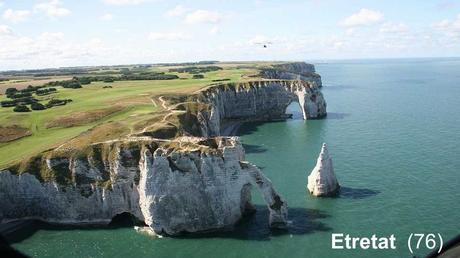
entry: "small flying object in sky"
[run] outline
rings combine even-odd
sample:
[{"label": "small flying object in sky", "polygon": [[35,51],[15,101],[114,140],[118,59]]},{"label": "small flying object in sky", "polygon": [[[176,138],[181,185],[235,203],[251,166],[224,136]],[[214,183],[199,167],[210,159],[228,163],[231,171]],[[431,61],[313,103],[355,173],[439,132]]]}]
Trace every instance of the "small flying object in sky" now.
[{"label": "small flying object in sky", "polygon": [[260,45],[264,48],[269,48],[267,47],[273,43],[271,42],[258,42],[260,43],[256,43],[256,45]]}]

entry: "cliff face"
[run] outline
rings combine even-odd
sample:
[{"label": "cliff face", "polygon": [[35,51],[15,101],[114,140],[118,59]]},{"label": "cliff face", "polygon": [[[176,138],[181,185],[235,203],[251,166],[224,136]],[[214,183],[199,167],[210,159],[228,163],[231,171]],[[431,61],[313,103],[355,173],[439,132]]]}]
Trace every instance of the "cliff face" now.
[{"label": "cliff face", "polygon": [[130,144],[118,142],[104,144],[95,144],[77,153],[62,154],[57,150],[41,154],[8,169],[0,172],[0,205],[1,209],[0,218],[7,220],[26,218],[36,218],[44,221],[68,224],[101,223],[109,223],[114,216],[127,211],[141,220],[143,217],[138,205],[139,193],[136,184],[139,180],[138,158],[141,144]]},{"label": "cliff face", "polygon": [[276,65],[273,65],[273,68],[262,69],[261,74],[262,77],[268,79],[274,79],[295,80],[300,80],[312,82],[318,87],[322,87],[322,83],[321,76],[316,73],[314,65],[303,62],[296,62],[292,63],[288,63]]},{"label": "cliff face", "polygon": [[236,141],[232,139],[228,140],[223,139],[219,143],[218,151],[222,153],[211,155],[194,152],[168,154],[163,150],[159,149],[154,152],[147,151],[143,153],[141,164],[141,179],[140,183],[141,195],[141,208],[147,223],[157,232],[165,231],[170,234],[182,231],[193,232],[221,228],[231,226],[241,219],[242,215],[252,209],[250,190],[252,186],[257,187],[264,198],[270,211],[270,226],[275,227],[285,226],[287,214],[287,205],[273,188],[271,183],[261,172],[258,168],[247,162],[242,161],[244,153],[242,146]]},{"label": "cliff face", "polygon": [[200,119],[202,134],[204,136],[213,136],[222,134],[222,124],[229,120],[256,121],[267,121],[287,118],[286,109],[289,104],[294,101],[298,102],[302,111],[304,119],[317,119],[326,116],[326,103],[322,94],[318,87],[314,83],[298,80],[278,80],[274,81],[261,81],[233,84],[229,84],[211,87],[201,92],[197,101],[210,104],[210,111],[205,111],[200,114]]},{"label": "cliff face", "polygon": [[[160,141],[144,137],[139,139],[132,139],[128,142],[110,142],[94,145],[84,153],[76,153],[66,158],[57,158],[58,154],[51,152],[34,159],[29,163],[0,172],[0,218],[7,220],[26,218],[34,218],[50,222],[70,224],[95,223],[109,223],[115,215],[125,212],[130,213],[143,221],[158,233],[177,234],[181,232],[194,232],[219,229],[232,226],[247,212],[252,209],[251,198],[251,187],[257,187],[266,201],[270,211],[270,223],[272,227],[280,227],[285,225],[287,217],[287,204],[274,190],[270,181],[253,165],[244,161],[244,151],[237,138],[217,138],[213,139],[195,138],[182,138],[171,141]],[[39,174],[33,175],[27,172],[37,166],[43,166]]]}]

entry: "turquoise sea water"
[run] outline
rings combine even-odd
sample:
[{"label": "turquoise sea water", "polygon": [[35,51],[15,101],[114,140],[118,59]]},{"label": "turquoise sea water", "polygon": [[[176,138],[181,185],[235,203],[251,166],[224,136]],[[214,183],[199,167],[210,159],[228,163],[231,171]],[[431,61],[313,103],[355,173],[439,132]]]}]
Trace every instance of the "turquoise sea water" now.
[{"label": "turquoise sea water", "polygon": [[[288,232],[272,232],[267,227],[267,212],[256,190],[253,194],[259,209],[256,215],[238,227],[235,232],[190,238],[170,238],[154,239],[137,233],[130,227],[109,229],[75,230],[40,229],[28,238],[14,244],[16,248],[34,257],[235,257],[412,257],[408,250],[406,241],[410,233],[440,233],[446,241],[460,232],[460,59],[419,59],[413,60],[340,61],[316,64],[317,71],[323,76],[323,92],[328,104],[328,118],[323,120],[302,121],[296,102],[287,110],[294,114],[294,119],[284,122],[244,125],[239,132],[245,145],[248,160],[260,166],[288,202],[291,223]],[[323,141],[327,143],[334,162],[335,171],[343,189],[340,198],[326,199],[313,198],[306,193],[306,178],[314,165]],[[331,233],[347,233],[355,236],[396,235],[398,249],[389,251],[353,250],[331,250]],[[425,255],[427,250],[416,251],[416,255]]]}]

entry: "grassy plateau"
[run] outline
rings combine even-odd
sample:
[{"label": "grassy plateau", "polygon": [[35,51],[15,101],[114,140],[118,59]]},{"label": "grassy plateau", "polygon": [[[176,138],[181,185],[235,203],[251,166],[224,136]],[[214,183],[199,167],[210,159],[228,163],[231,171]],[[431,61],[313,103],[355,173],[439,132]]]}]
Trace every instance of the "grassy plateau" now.
[{"label": "grassy plateau", "polygon": [[[169,75],[178,75],[177,79],[159,80],[137,80],[94,81],[79,88],[66,88],[59,86],[53,86],[57,91],[47,95],[32,95],[35,100],[45,104],[52,99],[71,99],[72,101],[64,105],[49,107],[44,110],[33,110],[29,112],[13,112],[14,107],[0,107],[0,168],[4,168],[14,163],[46,150],[55,148],[69,142],[83,145],[117,138],[134,132],[143,128],[166,112],[158,98],[163,95],[184,94],[192,93],[219,81],[232,82],[248,81],[257,79],[258,67],[269,65],[268,63],[214,63],[212,64],[194,64],[131,66],[95,67],[82,69],[78,67],[72,75],[72,69],[66,69],[64,74],[58,69],[43,75],[41,71],[34,71],[30,73],[26,71],[12,72],[0,72],[0,78],[4,79],[0,85],[0,101],[8,101],[9,97],[5,93],[7,88],[25,89],[27,85],[40,86],[53,81],[70,80],[75,77],[86,76],[112,76],[117,77],[128,72],[135,75],[153,73],[163,73]],[[212,65],[222,69],[211,71],[205,71],[198,73],[203,75],[203,79],[193,79],[194,73],[174,71],[179,68],[200,67],[206,67]]]}]

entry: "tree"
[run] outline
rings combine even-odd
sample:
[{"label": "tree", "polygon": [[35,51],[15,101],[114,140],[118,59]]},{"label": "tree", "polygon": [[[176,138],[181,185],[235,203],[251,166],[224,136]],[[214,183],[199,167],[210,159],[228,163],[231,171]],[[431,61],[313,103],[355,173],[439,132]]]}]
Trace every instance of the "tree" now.
[{"label": "tree", "polygon": [[46,105],[47,108],[50,108],[56,106],[60,106],[65,105],[69,102],[73,102],[72,101],[71,99],[51,99]]},{"label": "tree", "polygon": [[74,88],[72,89],[82,88],[82,87],[79,81],[70,81],[68,82],[63,84],[62,87],[67,88]]},{"label": "tree", "polygon": [[114,82],[114,78],[110,77],[105,77],[103,80],[104,83],[110,83]]},{"label": "tree", "polygon": [[15,112],[29,112],[31,111],[27,106],[23,105],[18,105],[12,110]]},{"label": "tree", "polygon": [[32,95],[32,93],[28,92],[18,92],[20,93],[15,93],[11,95],[8,95],[9,98],[16,99],[20,98],[31,97]]},{"label": "tree", "polygon": [[89,77],[79,77],[78,80],[80,83],[80,84],[84,85],[91,84],[91,78]]},{"label": "tree", "polygon": [[5,92],[6,95],[14,95],[18,90],[15,88],[7,88]]},{"label": "tree", "polygon": [[12,107],[16,105],[16,102],[14,101],[4,100],[6,101],[1,101],[0,103],[2,107]]},{"label": "tree", "polygon": [[31,109],[34,110],[43,110],[47,108],[42,104],[37,102],[31,104]]}]

